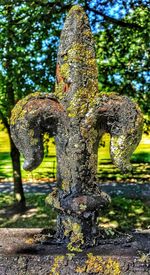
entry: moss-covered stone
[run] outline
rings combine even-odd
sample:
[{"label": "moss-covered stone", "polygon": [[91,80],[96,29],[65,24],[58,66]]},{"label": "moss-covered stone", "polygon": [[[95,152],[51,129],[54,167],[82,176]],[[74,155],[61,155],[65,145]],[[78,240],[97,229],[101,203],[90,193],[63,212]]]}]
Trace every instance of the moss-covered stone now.
[{"label": "moss-covered stone", "polygon": [[52,191],[54,192],[52,192],[46,197],[45,201],[46,203],[54,208],[61,210],[63,210],[60,204],[60,201],[58,195],[59,195],[58,190],[58,188],[56,188]]},{"label": "moss-covered stone", "polygon": [[14,108],[13,109],[11,115],[11,122],[10,120],[11,125],[14,125],[15,124],[17,120],[21,120],[24,119],[24,118],[27,113],[27,112],[24,108],[25,106],[28,102],[30,100],[33,98],[38,98],[40,96],[40,92],[37,92],[30,94],[24,98],[18,101]]},{"label": "moss-covered stone", "polygon": [[78,223],[73,221],[71,217],[70,219],[69,216],[67,219],[63,221],[64,231],[64,235],[68,237],[69,237],[69,242],[67,246],[68,250],[71,251],[77,252],[81,252],[82,250],[81,246],[84,244],[84,240],[83,236],[82,229],[81,225]]},{"label": "moss-covered stone", "polygon": [[53,264],[50,271],[49,275],[60,275],[61,273],[61,267],[64,263],[65,256],[59,255],[55,257],[54,260]]},{"label": "moss-covered stone", "polygon": [[70,68],[68,63],[66,63],[62,64],[62,66],[60,68],[60,72],[61,76],[65,79],[68,79],[69,75],[69,70]]},{"label": "moss-covered stone", "polygon": [[81,266],[77,266],[76,268],[76,272],[80,274],[84,273],[89,274],[96,274],[113,275],[121,275],[121,269],[120,264],[116,259],[112,259],[111,257],[104,261],[104,259],[100,256],[95,256],[91,253],[87,254],[87,259],[83,265]]},{"label": "moss-covered stone", "polygon": [[[80,6],[74,6],[70,11],[65,22],[61,36],[57,62],[55,96],[41,93],[35,93],[18,102],[12,113],[11,126],[12,135],[16,144],[25,157],[25,169],[31,170],[35,168],[41,163],[43,156],[43,151],[42,138],[44,131],[55,137],[57,153],[57,179],[58,187],[47,197],[46,202],[57,209],[59,213],[59,220],[57,228],[57,235],[61,241],[68,240],[68,249],[72,251],[80,252],[83,245],[93,245],[96,241],[96,236],[92,233],[99,231],[96,227],[96,219],[99,208],[107,205],[110,201],[107,195],[100,191],[97,185],[97,158],[99,141],[105,131],[111,134],[111,153],[112,159],[116,165],[124,171],[130,168],[130,156],[140,141],[142,130],[142,116],[140,111],[136,104],[126,97],[121,97],[114,93],[106,94],[98,92],[98,73],[95,56],[94,45],[92,35],[87,17],[83,10]],[[92,257],[88,259],[87,266],[92,266],[92,261],[95,262],[94,269],[99,259]],[[108,264],[113,269],[113,265],[110,261]],[[103,267],[98,262],[99,270]],[[88,271],[92,267],[86,267]]]}]

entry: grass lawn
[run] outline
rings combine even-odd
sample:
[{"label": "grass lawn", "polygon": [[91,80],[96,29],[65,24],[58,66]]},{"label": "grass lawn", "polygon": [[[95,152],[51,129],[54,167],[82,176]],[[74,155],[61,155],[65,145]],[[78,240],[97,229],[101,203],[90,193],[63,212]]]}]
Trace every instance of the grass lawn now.
[{"label": "grass lawn", "polygon": [[14,200],[13,195],[7,194],[0,194],[0,226],[1,228],[6,227],[11,228],[30,228],[34,227],[47,228],[53,228],[56,222],[56,213],[49,208],[45,203],[45,201],[46,195],[36,194],[31,193],[33,194],[26,194],[27,209],[28,210],[22,213],[17,212],[13,206]]},{"label": "grass lawn", "polygon": [[[31,227],[54,228],[56,224],[56,212],[52,210],[49,206],[45,205],[45,201],[46,195],[25,193],[28,208],[26,212],[22,213],[17,213],[12,210],[13,200],[13,195],[7,194],[0,194],[0,227]],[[98,176],[100,182],[107,181],[114,181],[118,182],[122,181],[143,183],[141,182],[149,182],[148,170],[150,167],[150,141],[149,136],[143,136],[142,140],[132,157],[132,161],[134,169],[132,174],[127,174],[125,175],[120,173],[119,169],[115,168],[110,159],[109,150],[109,136],[105,135],[103,142],[105,142],[105,147],[100,146],[98,156]],[[148,228],[150,221],[150,208],[148,203],[138,200],[129,199],[118,197],[112,198],[112,202],[109,208],[105,209],[98,219],[99,225],[107,229],[113,228],[124,231],[136,228]],[[49,139],[51,141],[47,144],[48,148],[48,155],[45,154],[44,160],[40,166],[31,173],[22,170],[23,181],[32,181],[39,180],[39,182],[47,180],[53,180],[56,176],[56,151],[53,139]],[[12,170],[9,149],[9,140],[6,131],[0,129],[0,180],[12,180]]]},{"label": "grass lawn", "polygon": [[[131,159],[134,168],[132,174],[121,174],[119,170],[112,164],[109,153],[109,135],[105,135],[103,139],[103,143],[105,143],[105,147],[101,146],[100,145],[98,153],[98,165],[97,169],[98,175],[100,181],[113,180],[118,181],[118,182],[122,180],[127,181],[138,182],[142,183],[144,181],[149,181],[148,169],[150,169],[150,136],[143,135],[143,137],[138,147],[135,151]],[[56,168],[57,170],[56,161],[56,150],[53,139],[51,139],[47,145],[48,149],[48,154],[46,154],[42,163],[39,167],[32,172],[27,172],[22,169],[22,176],[25,182],[26,181],[43,180],[47,180],[56,178]],[[12,179],[12,168],[9,150],[9,141],[7,133],[5,130],[0,129],[0,179]],[[22,162],[23,164],[23,157]]]},{"label": "grass lawn", "polygon": [[[36,227],[49,228],[54,229],[56,224],[56,212],[49,207],[50,206],[45,205],[45,201],[46,195],[36,194],[26,194],[26,198],[28,209],[25,213],[16,213],[12,212],[11,207],[13,203],[13,196],[8,194],[0,194],[0,227],[17,228],[25,228]],[[120,230],[124,232],[133,229],[144,229],[149,227],[150,221],[150,208],[147,203],[140,200],[126,199],[118,196],[113,198],[110,207],[104,210],[101,215],[98,219],[98,225],[112,231],[113,233],[113,229]]]}]

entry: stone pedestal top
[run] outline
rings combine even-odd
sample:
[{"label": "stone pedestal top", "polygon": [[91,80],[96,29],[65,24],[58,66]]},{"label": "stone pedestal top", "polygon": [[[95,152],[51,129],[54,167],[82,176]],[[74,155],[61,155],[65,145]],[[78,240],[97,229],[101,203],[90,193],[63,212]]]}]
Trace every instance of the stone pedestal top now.
[{"label": "stone pedestal top", "polygon": [[131,235],[126,235],[113,239],[102,240],[100,245],[92,248],[87,248],[80,253],[72,253],[68,252],[64,244],[63,245],[45,241],[46,232],[47,231],[39,228],[27,229],[4,229],[0,229],[0,274],[2,275],[6,274],[10,275],[16,274],[20,275],[24,274],[32,275],[60,274],[110,274],[114,275],[131,274],[140,274],[148,275],[150,266],[149,254],[150,242],[150,230],[140,231],[136,232]]}]

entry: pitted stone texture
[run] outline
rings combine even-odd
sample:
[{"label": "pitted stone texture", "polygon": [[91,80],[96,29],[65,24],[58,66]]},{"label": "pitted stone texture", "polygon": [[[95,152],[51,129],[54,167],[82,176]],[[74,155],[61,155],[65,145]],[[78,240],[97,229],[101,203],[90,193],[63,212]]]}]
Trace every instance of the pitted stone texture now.
[{"label": "pitted stone texture", "polygon": [[[150,259],[148,253],[150,242],[150,233],[148,230],[145,232],[133,235],[133,240],[125,247],[125,240],[122,242],[118,240],[112,240],[106,239],[103,244],[102,244],[94,248],[83,249],[82,253],[74,254],[68,252],[65,246],[52,244],[44,244],[43,241],[45,234],[42,229],[0,229],[0,274],[3,275],[51,275],[57,274],[62,275],[87,274],[97,274],[104,275],[104,272],[100,272],[101,268],[107,270],[107,275],[128,275],[132,274],[139,275],[149,275]],[[145,258],[136,255],[141,251],[141,255],[145,255]],[[98,267],[99,272],[96,271]],[[93,273],[90,272],[91,268]]]},{"label": "pitted stone texture", "polygon": [[[0,258],[0,275],[52,275],[56,274],[63,275],[75,275],[80,274],[84,275],[89,274],[95,274],[104,275],[104,272],[92,272],[94,273],[88,272],[77,272],[79,266],[83,266],[85,264],[87,257],[76,258],[72,260],[68,260],[66,255],[65,257],[58,267],[54,269],[54,264],[55,260],[58,255],[50,256],[35,256],[31,255],[29,256],[12,256]],[[149,270],[150,266],[145,264],[138,263],[138,258],[134,264],[133,259],[129,258],[120,257],[118,258],[113,256],[112,261],[118,262],[120,269],[120,273],[115,273],[111,272],[106,274],[111,275],[115,275],[113,274],[122,275],[149,275]],[[102,257],[103,262],[107,261],[111,258],[106,257]]]}]

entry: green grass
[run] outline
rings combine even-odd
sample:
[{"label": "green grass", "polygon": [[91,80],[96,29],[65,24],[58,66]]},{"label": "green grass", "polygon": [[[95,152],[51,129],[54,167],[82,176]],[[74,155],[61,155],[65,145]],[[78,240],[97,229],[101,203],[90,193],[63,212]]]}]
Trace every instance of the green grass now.
[{"label": "green grass", "polygon": [[[56,214],[52,209],[45,205],[45,201],[46,195],[36,194],[26,194],[27,206],[30,208],[24,213],[11,213],[10,209],[13,203],[13,196],[8,194],[0,194],[0,227],[36,227],[51,228],[55,226],[56,220]],[[150,143],[149,136],[144,135],[140,144],[132,156],[132,161],[134,169],[132,174],[128,174],[124,175],[120,173],[119,169],[115,168],[111,162],[109,152],[109,138],[106,134],[103,140],[105,143],[105,147],[100,146],[98,156],[98,176],[100,181],[113,181],[136,182],[141,183],[144,181],[149,181],[148,170],[150,166]],[[108,228],[115,228],[124,231],[135,228],[147,228],[150,223],[150,206],[140,200],[129,199],[118,197],[112,198],[112,203],[109,208],[105,209],[99,218],[99,225]],[[56,151],[52,138],[48,144],[48,156],[45,157],[41,165],[31,173],[22,170],[22,176],[25,181],[37,180],[41,181],[47,180],[50,178],[54,178],[56,174]],[[12,179],[12,169],[9,148],[9,140],[6,131],[0,129],[0,179]]]},{"label": "green grass", "polygon": [[[25,181],[31,180],[46,179],[51,178],[55,178],[56,176],[56,168],[57,170],[56,163],[56,149],[54,145],[54,140],[52,139],[51,138],[48,144],[48,151],[50,152],[48,156],[46,156],[46,152],[42,163],[39,167],[32,172],[27,172],[22,169],[22,176]],[[1,129],[0,134],[0,179],[8,178],[12,178],[12,167],[10,155],[10,150],[9,139],[6,131]],[[21,159],[21,167],[23,163],[23,156]]]},{"label": "green grass", "polygon": [[[13,228],[29,228],[36,227],[49,228],[54,229],[56,224],[56,213],[49,206],[45,205],[45,201],[46,195],[36,194],[26,194],[27,207],[28,205],[29,209],[24,213],[10,213],[9,208],[13,203],[13,196],[8,194],[0,194],[0,227]],[[143,229],[148,227],[150,223],[150,207],[144,202],[140,200],[128,199],[123,198],[118,196],[113,198],[110,206],[103,211],[98,219],[98,222],[101,227],[107,228],[118,229],[116,230],[126,231],[137,228]]]},{"label": "green grass", "polygon": [[118,230],[126,231],[134,229],[145,229],[149,227],[150,223],[150,209],[149,204],[150,203],[146,202],[141,201],[143,200],[129,199],[122,197],[117,196],[117,197],[112,198],[112,202],[110,206],[110,207],[104,209],[103,213],[99,219],[99,225],[105,228],[114,228]]},{"label": "green grass", "polygon": [[[109,135],[104,135],[103,139],[103,143],[105,143],[105,147],[100,146],[98,153],[98,169],[97,169],[99,180],[111,180],[120,181],[122,180],[127,181],[131,180],[136,182],[140,180],[140,182],[149,180],[148,172],[150,160],[150,140],[149,136],[144,135],[138,147],[135,151],[131,159],[134,168],[132,174],[121,174],[119,170],[112,163],[110,158],[109,149]],[[50,142],[47,144],[48,148],[48,156],[46,153],[42,163],[39,167],[32,172],[27,172],[22,169],[22,176],[25,181],[44,180],[54,179],[56,176],[57,163],[56,162],[56,150],[53,139],[50,139]],[[9,150],[9,141],[7,133],[5,130],[0,129],[0,179],[11,178],[12,180],[12,168]],[[21,160],[23,165],[23,157]]]},{"label": "green grass", "polygon": [[45,201],[46,195],[36,194],[26,194],[26,201],[28,210],[26,212],[22,213],[17,213],[11,210],[14,203],[14,200],[13,195],[5,194],[0,194],[0,226],[1,228],[5,227],[12,228],[33,228],[31,227],[39,228],[37,227],[46,228],[53,228],[56,222],[56,213],[49,207],[45,204]]}]

